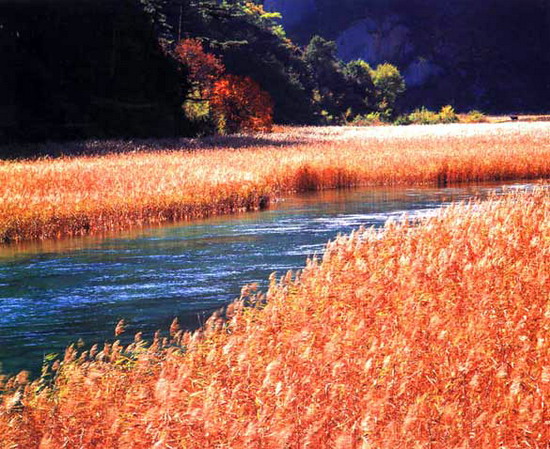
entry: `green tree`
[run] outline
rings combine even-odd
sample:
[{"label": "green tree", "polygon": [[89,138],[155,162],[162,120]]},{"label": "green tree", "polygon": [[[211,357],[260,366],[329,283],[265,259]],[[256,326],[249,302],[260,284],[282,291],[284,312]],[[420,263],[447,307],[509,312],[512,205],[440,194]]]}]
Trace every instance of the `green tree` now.
[{"label": "green tree", "polygon": [[335,41],[329,41],[315,34],[311,39],[304,52],[304,59],[307,63],[316,68],[325,68],[331,70],[335,68],[338,64],[337,51],[337,47]]},{"label": "green tree", "polygon": [[372,77],[373,71],[369,64],[362,60],[358,59],[347,63],[344,68],[344,73],[348,86],[346,101],[347,104],[354,114],[365,114],[374,110],[376,106],[375,101],[375,88]]},{"label": "green tree", "polygon": [[346,93],[348,86],[343,70],[343,65],[337,56],[337,50],[336,43],[325,39],[319,36],[313,36],[303,53],[303,59],[309,67],[316,86],[316,99],[325,116],[334,117],[338,117],[346,110],[345,101]]},{"label": "green tree", "polygon": [[363,60],[358,59],[348,62],[344,68],[344,72],[347,77],[358,84],[368,86],[373,86],[372,75],[373,71],[369,64]]},{"label": "green tree", "polygon": [[393,117],[396,100],[405,90],[405,82],[397,67],[389,63],[385,63],[377,66],[377,67],[372,73],[372,79],[374,84],[377,107],[379,111],[385,119],[389,119]]}]

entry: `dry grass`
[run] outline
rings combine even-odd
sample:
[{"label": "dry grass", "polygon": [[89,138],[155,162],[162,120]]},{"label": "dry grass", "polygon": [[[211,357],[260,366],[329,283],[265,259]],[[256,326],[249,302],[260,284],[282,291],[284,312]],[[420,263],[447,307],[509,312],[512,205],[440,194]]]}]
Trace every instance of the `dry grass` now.
[{"label": "dry grass", "polygon": [[330,243],[322,261],[309,261],[301,275],[287,275],[280,282],[272,281],[266,301],[261,297],[251,297],[256,307],[231,306],[226,322],[214,316],[200,332],[184,335],[173,324],[170,340],[157,338],[150,346],[139,340],[124,350],[118,343],[78,356],[68,349],[65,361],[53,371],[54,381],[45,378],[30,384],[12,379],[5,386],[0,411],[1,448],[50,449],[159,448],[408,448],[546,448],[548,443],[548,395],[550,387],[550,355],[548,337],[550,329],[550,191],[541,189],[531,194],[512,194],[506,198],[469,206],[454,206],[418,226],[389,223],[381,233],[365,229]]},{"label": "dry grass", "polygon": [[[108,154],[27,161],[0,161],[0,242],[6,242],[105,232],[137,226],[259,208],[283,192],[331,188],[358,185],[434,184],[548,177],[550,173],[550,124],[516,124],[512,125],[464,125],[392,127],[374,129],[348,128],[299,128],[268,135],[221,141],[214,140],[149,143],[142,152],[130,152],[135,146],[118,142],[89,144],[93,151]],[[242,147],[226,147],[233,143]],[[163,145],[172,150],[163,151]]]},{"label": "dry grass", "polygon": [[511,122],[515,121],[511,119],[511,115],[517,116],[517,121],[524,122],[543,122],[550,121],[550,115],[539,114],[539,115],[512,114],[506,116],[500,115],[502,116],[488,116],[487,120],[492,123],[504,123]]}]

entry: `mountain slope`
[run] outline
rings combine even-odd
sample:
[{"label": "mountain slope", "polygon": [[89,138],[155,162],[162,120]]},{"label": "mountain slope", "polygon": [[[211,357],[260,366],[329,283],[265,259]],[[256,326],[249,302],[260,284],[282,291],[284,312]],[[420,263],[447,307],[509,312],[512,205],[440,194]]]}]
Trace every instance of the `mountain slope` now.
[{"label": "mountain slope", "polygon": [[283,22],[291,38],[305,44],[314,33],[337,41],[340,57],[346,61],[361,58],[373,65],[386,61],[396,64],[405,75],[409,90],[402,102],[410,107],[422,104],[434,107],[450,102],[460,109],[476,107],[491,112],[528,111],[544,111],[550,99],[550,2],[542,0],[312,0],[265,0],[266,9],[283,12]]}]

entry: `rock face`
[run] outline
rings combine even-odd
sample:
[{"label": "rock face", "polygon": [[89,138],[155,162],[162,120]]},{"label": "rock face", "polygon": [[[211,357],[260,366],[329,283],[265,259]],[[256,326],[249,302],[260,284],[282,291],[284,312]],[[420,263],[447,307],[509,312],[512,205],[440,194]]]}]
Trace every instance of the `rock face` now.
[{"label": "rock face", "polygon": [[443,69],[435,63],[423,58],[414,58],[416,49],[411,40],[409,27],[403,24],[401,18],[395,14],[377,18],[368,18],[357,21],[340,33],[336,40],[339,56],[345,61],[357,59],[363,59],[373,66],[386,62],[400,63],[407,86],[412,87],[422,86],[443,73]]},{"label": "rock face", "polygon": [[401,24],[398,16],[392,15],[378,19],[372,18],[367,18],[357,21],[348,28],[342,31],[336,39],[339,55],[344,61],[348,61],[359,58],[369,62],[373,66],[388,61],[402,60],[407,58],[413,52],[414,48],[410,41],[408,27]]},{"label": "rock face", "polygon": [[339,34],[336,40],[339,55],[345,62],[357,59],[362,59],[368,62],[372,67],[385,62],[389,62],[398,64],[404,76],[408,87],[414,87],[423,86],[444,73],[443,69],[435,63],[423,57],[415,57],[417,50],[412,41],[410,28],[404,24],[402,19],[396,15],[373,17],[358,20]]},{"label": "rock face", "polygon": [[[408,86],[420,86],[426,83],[443,72],[442,68],[424,58],[415,59],[415,48],[411,40],[409,27],[404,24],[400,16],[393,14],[381,16],[373,16],[355,21],[348,27],[339,32],[336,38],[339,57],[346,62],[357,59],[363,59],[373,66],[386,62],[400,63],[402,71]],[[264,5],[267,10],[280,12],[283,17],[283,25],[289,29],[293,29],[302,23],[313,18],[317,10],[315,0],[266,0]]]},{"label": "rock face", "polygon": [[283,17],[283,24],[285,27],[290,29],[295,27],[315,14],[316,10],[316,4],[315,0],[264,0],[264,6],[267,11],[271,11],[280,12]]},{"label": "rock face", "polygon": [[432,80],[436,79],[444,74],[444,70],[439,65],[424,58],[418,58],[407,66],[403,73],[406,83],[409,88],[423,86]]},{"label": "rock face", "polygon": [[550,0],[305,0],[265,0],[266,10],[282,12],[284,26],[292,39],[304,45],[314,33],[337,42],[339,56],[345,61],[361,58],[373,66],[385,62],[395,64],[404,76],[408,87],[404,102],[406,108],[421,106],[436,107],[452,102],[458,109],[480,108],[488,112],[525,111],[545,111],[550,100],[550,82],[545,74],[550,72]]},{"label": "rock face", "polygon": [[[423,58],[415,59],[415,47],[411,41],[410,30],[404,23],[401,17],[394,14],[388,15],[372,16],[354,21],[351,25],[339,32],[336,39],[339,57],[346,62],[357,59],[363,59],[373,66],[386,62],[396,63],[400,64],[408,86],[420,86],[428,82],[432,77],[440,75],[443,70],[438,65]],[[288,29],[294,29],[309,20],[313,20],[317,11],[317,5],[315,0],[267,0],[263,3],[266,10],[280,12],[283,17],[283,25]]]}]

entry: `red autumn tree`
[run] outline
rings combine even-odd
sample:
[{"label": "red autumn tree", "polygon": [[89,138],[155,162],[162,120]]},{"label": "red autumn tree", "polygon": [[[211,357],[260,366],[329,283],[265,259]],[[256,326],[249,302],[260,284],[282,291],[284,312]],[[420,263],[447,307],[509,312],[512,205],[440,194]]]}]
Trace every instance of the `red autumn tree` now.
[{"label": "red autumn tree", "polygon": [[273,116],[272,100],[268,93],[262,90],[258,84],[249,77],[241,77],[233,75],[227,75],[216,82],[213,87],[210,103],[220,131],[227,133],[233,133],[243,131],[253,131],[270,132],[272,128]]},{"label": "red autumn tree", "polygon": [[180,61],[187,67],[189,80],[194,88],[184,105],[187,115],[199,118],[211,114],[216,122],[219,130],[224,133],[233,133],[243,131],[257,131],[270,132],[272,127],[272,102],[270,96],[264,91],[251,78],[228,75],[224,76],[225,68],[220,59],[215,55],[205,52],[202,43],[196,39],[185,39],[180,42],[176,48],[176,52]]},{"label": "red autumn tree", "polygon": [[196,39],[184,39],[176,46],[176,52],[180,61],[187,67],[189,80],[195,89],[199,91],[203,99],[208,99],[210,95],[212,88],[216,81],[219,80],[225,71],[225,67],[218,57],[210,53],[205,52],[202,43]]}]

